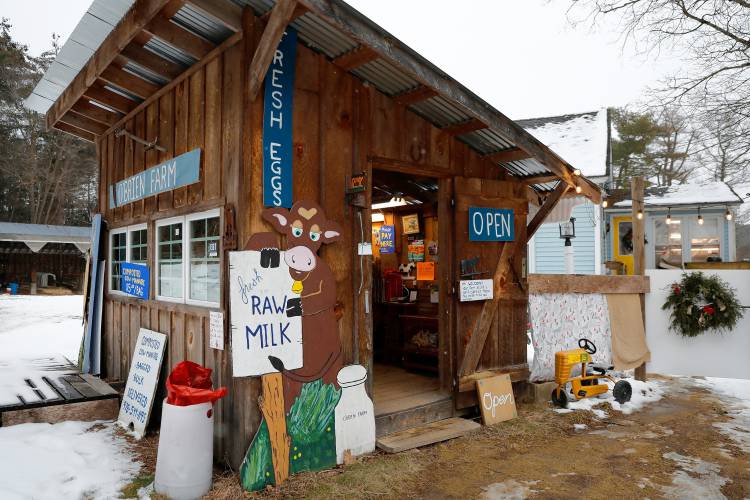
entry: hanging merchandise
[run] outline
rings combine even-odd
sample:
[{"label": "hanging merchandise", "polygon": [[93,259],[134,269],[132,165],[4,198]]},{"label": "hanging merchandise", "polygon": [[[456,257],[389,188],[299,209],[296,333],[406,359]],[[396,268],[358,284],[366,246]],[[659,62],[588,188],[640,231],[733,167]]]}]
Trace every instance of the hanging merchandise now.
[{"label": "hanging merchandise", "polygon": [[661,309],[670,311],[671,329],[684,337],[695,337],[709,330],[730,332],[744,315],[742,307],[737,298],[736,291],[720,278],[714,275],[705,275],[701,272],[683,274],[680,282],[671,284],[671,291]]}]

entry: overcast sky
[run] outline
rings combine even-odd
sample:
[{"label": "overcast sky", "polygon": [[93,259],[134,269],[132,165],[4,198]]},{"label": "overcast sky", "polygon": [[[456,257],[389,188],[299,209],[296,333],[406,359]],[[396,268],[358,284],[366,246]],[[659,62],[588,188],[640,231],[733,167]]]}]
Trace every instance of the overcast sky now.
[{"label": "overcast sky", "polygon": [[[620,106],[638,101],[646,88],[679,68],[680,60],[672,54],[639,55],[631,45],[624,48],[614,24],[593,30],[589,24],[572,27],[567,18],[568,0],[462,0],[346,0],[366,15],[507,115],[516,119],[589,111],[608,106]],[[65,40],[90,4],[90,0],[0,0],[0,16],[10,18],[14,38],[28,45],[32,54],[38,54],[49,47],[52,32],[58,33]]]}]

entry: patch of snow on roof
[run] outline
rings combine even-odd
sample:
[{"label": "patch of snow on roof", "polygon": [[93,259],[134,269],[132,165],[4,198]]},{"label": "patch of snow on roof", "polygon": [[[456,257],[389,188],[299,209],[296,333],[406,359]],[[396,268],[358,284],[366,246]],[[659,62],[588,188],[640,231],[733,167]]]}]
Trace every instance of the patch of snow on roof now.
[{"label": "patch of snow on roof", "polygon": [[605,108],[598,111],[552,117],[521,120],[516,121],[535,137],[587,177],[607,176],[607,155],[608,145],[607,112]]},{"label": "patch of snow on roof", "polygon": [[[738,204],[743,202],[737,195],[726,183],[719,181],[712,181],[704,183],[689,183],[672,186],[660,194],[649,194],[644,199],[645,206],[668,206],[683,205],[706,204]],[[630,207],[632,203],[631,200],[624,200],[614,204],[615,207]]]}]

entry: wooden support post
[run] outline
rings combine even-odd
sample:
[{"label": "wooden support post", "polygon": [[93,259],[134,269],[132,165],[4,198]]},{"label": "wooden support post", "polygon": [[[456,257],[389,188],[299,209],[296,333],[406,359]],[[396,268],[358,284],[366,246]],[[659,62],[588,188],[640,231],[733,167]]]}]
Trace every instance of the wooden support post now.
[{"label": "wooden support post", "polygon": [[273,8],[270,15],[269,19],[255,52],[248,72],[249,76],[248,85],[251,100],[254,100],[260,89],[279,43],[289,22],[292,18],[297,4],[296,0],[279,0]]},{"label": "wooden support post", "polygon": [[262,375],[262,395],[260,399],[260,407],[268,428],[276,486],[281,485],[289,476],[290,439],[287,433],[286,416],[284,409],[283,386],[282,375],[277,373]]},{"label": "wooden support post", "polygon": [[[634,275],[645,275],[645,228],[644,197],[645,183],[643,177],[637,176],[632,179],[631,186],[632,212],[632,218],[634,269]],[[645,363],[635,369],[635,379],[642,381],[646,381],[646,368]],[[645,329],[645,295],[641,292],[639,295],[644,324]]]}]

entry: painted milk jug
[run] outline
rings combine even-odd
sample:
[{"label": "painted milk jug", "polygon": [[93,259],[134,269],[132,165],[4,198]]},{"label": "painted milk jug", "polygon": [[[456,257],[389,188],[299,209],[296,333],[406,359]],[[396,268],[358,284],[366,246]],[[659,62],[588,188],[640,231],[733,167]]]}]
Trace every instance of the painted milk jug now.
[{"label": "painted milk jug", "polygon": [[367,378],[367,371],[362,365],[349,365],[342,368],[337,375],[337,381],[342,390],[340,399],[335,409],[335,429],[337,464],[343,464],[345,450],[349,450],[353,457],[374,451],[376,438],[374,411],[373,403],[365,389],[365,382]]}]

